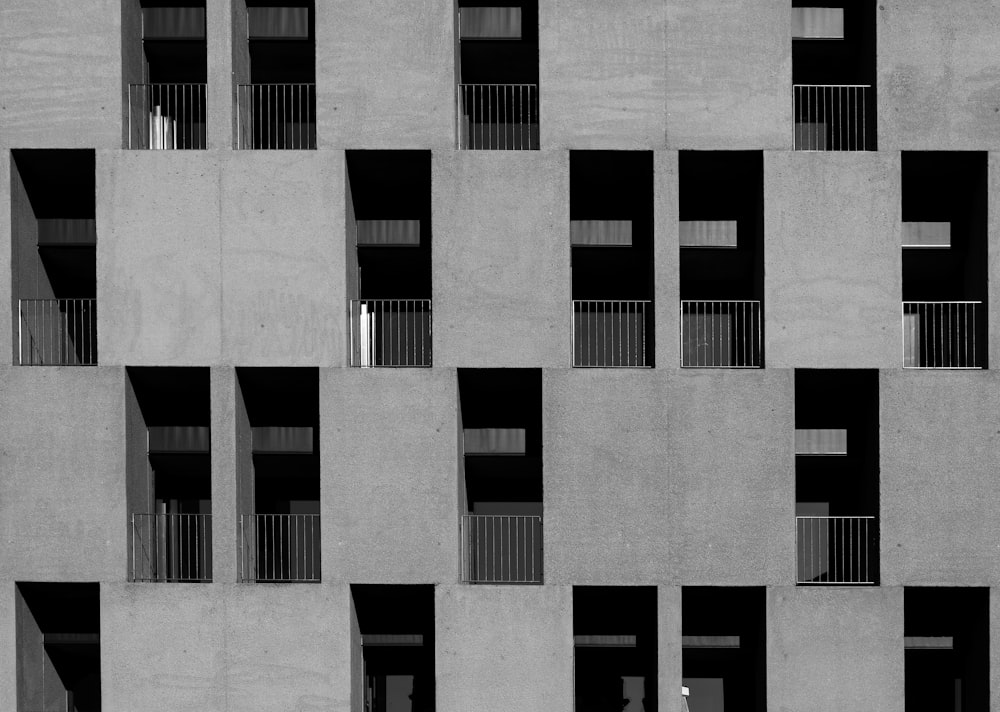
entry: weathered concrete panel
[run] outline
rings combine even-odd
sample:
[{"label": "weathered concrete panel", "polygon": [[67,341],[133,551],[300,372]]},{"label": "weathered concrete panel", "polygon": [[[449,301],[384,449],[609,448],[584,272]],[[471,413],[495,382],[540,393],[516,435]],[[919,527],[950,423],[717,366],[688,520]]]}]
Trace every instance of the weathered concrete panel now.
[{"label": "weathered concrete panel", "polygon": [[539,4],[540,143],[543,148],[565,147],[595,149],[647,149],[665,146],[665,78],[663,51],[666,34],[664,3],[660,0],[625,0],[611,4],[600,0],[555,0]]},{"label": "weathered concrete panel", "polygon": [[228,363],[259,366],[343,365],[345,361],[346,300],[344,254],[344,158],[342,152],[242,151],[225,154],[221,180],[222,268],[222,332],[223,360]]},{"label": "weathered concrete panel", "polygon": [[767,591],[767,696],[769,709],[793,712],[839,712],[850,709],[868,709],[889,712],[902,712],[904,707],[903,592],[901,587],[868,589],[779,587]]},{"label": "weathered concrete panel", "polygon": [[790,6],[787,0],[760,0],[751,3],[728,0],[668,0],[666,7],[667,145],[672,148],[716,150],[731,149],[791,149],[793,136],[791,33]]},{"label": "weathered concrete panel", "polygon": [[679,329],[680,280],[679,223],[679,186],[678,155],[677,151],[655,151],[654,156],[654,224],[653,255],[654,263],[653,286],[654,300],[655,366],[657,370],[680,368]]},{"label": "weathered concrete panel", "polygon": [[672,546],[670,518],[671,494],[670,469],[672,463],[666,434],[671,404],[665,375],[656,371],[585,369],[544,370],[543,386],[544,574],[546,582],[576,584],[646,584],[675,579],[667,549]]},{"label": "weathered concrete panel", "polygon": [[671,530],[670,569],[676,581],[688,585],[780,585],[793,583],[795,574],[794,510],[794,378],[791,370],[678,372],[668,379],[668,439],[671,480],[666,510],[661,513]]},{"label": "weathered concrete panel", "polygon": [[899,368],[902,360],[901,345],[900,155],[881,153],[764,152],[765,206],[765,357],[768,367],[855,368]]},{"label": "weathered concrete panel", "polygon": [[681,697],[679,693],[682,683],[682,590],[680,586],[661,586],[657,590],[658,646],[658,657],[657,666],[659,682],[658,695],[658,711],[663,712],[682,712]]},{"label": "weathered concrete panel", "polygon": [[316,45],[318,136],[319,147],[390,149],[417,148],[452,149],[455,145],[454,5],[453,0],[421,0],[401,3],[390,0],[343,0],[334,4],[316,3]]},{"label": "weathered concrete panel", "polygon": [[432,162],[434,357],[434,366],[492,367],[568,366],[571,360],[572,338],[568,181],[569,164],[567,151],[542,152],[514,155],[504,152],[475,152],[433,153]]},{"label": "weathered concrete panel", "polygon": [[120,28],[121,0],[95,0],[84,3],[73,0],[5,0],[0,6],[0,115],[0,147],[120,148],[122,132],[121,43]]},{"label": "weathered concrete panel", "polygon": [[219,153],[210,151],[149,151],[141,152],[97,152],[97,220],[100,243],[97,258],[99,360],[104,365],[210,365],[220,362],[221,268]]},{"label": "weathered concrete panel", "polygon": [[320,380],[322,476],[323,564],[325,580],[372,583],[403,583],[456,582],[459,569],[457,557],[458,527],[456,425],[457,378],[454,369],[323,369]]},{"label": "weathered concrete panel", "polygon": [[992,0],[927,0],[917,3],[906,0],[885,0],[878,3],[878,140],[880,149],[925,150],[982,150],[996,147],[1000,122],[1000,56],[995,49],[1000,46],[1000,6]]},{"label": "weathered concrete panel", "polygon": [[318,586],[116,584],[101,587],[102,709],[112,712],[139,710],[181,712],[228,712],[284,709],[349,711],[349,662],[348,658],[349,606],[346,587]]},{"label": "weathered concrete panel", "polygon": [[126,537],[124,387],[124,370],[117,368],[43,367],[36,368],[0,366],[0,500],[0,578],[4,581],[104,581],[125,579]]},{"label": "weathered concrete panel", "polygon": [[435,631],[436,709],[440,712],[507,712],[511,710],[544,710],[548,712],[573,712],[573,635],[571,586],[438,586],[435,590]]},{"label": "weathered concrete panel", "polygon": [[1000,459],[1000,374],[994,371],[949,373],[895,371],[880,372],[880,474],[882,578],[883,585],[989,585],[1000,579],[1000,560],[997,555],[1000,538],[1000,493],[996,486],[996,464]]}]

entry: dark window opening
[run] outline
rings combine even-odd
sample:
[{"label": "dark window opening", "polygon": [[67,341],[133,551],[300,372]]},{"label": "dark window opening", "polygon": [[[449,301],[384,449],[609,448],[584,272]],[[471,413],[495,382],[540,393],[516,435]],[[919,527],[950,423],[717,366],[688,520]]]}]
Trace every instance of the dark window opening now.
[{"label": "dark window opening", "polygon": [[679,221],[681,322],[681,365],[685,367],[763,367],[764,226],[763,154],[759,151],[680,151],[679,156]]},{"label": "dark window opening", "polygon": [[431,366],[431,167],[429,151],[347,151],[347,276],[351,340],[349,344],[351,364],[357,366]]},{"label": "dark window opening", "polygon": [[878,373],[874,370],[828,370],[796,369],[795,377],[797,580],[799,584],[878,584],[879,568],[879,450]]},{"label": "dark window opening", "polygon": [[36,712],[40,710],[72,710],[76,712],[101,712],[100,615],[99,588],[98,583],[16,583],[15,590],[17,708],[19,712]]},{"label": "dark window opening", "polygon": [[128,367],[127,373],[126,420],[126,492],[129,514],[129,577],[136,581],[212,581],[210,394],[209,370],[205,368],[170,367]]},{"label": "dark window opening", "polygon": [[463,527],[463,580],[487,583],[542,583],[542,480],[541,371],[533,369],[459,369],[459,402],[460,501]]},{"label": "dark window opening", "polygon": [[902,272],[904,346],[904,367],[987,368],[988,281],[987,158],[985,152],[919,152],[903,151],[902,156],[902,219],[903,223]]},{"label": "dark window opening", "polygon": [[14,365],[97,365],[95,177],[95,154],[93,150],[20,149],[11,151],[12,303]]},{"label": "dark window opening", "polygon": [[765,594],[763,588],[737,587],[686,587],[682,587],[682,683],[688,690],[687,702],[692,712],[722,712],[735,709],[762,712],[766,711],[766,659]]},{"label": "dark window opening", "polygon": [[939,588],[905,587],[904,592],[904,632],[905,710],[934,710],[949,712],[976,712],[990,709],[989,681],[990,677],[990,624],[989,588]]},{"label": "dark window opening", "polygon": [[318,372],[316,368],[238,368],[237,457],[238,502],[241,526],[241,578],[245,581],[320,581],[320,466]]},{"label": "dark window opening", "polygon": [[570,225],[572,272],[572,296],[574,308],[574,365],[582,367],[652,367],[654,354],[653,301],[653,165],[651,152],[570,151]]},{"label": "dark window opening", "polygon": [[604,587],[576,586],[573,590],[575,712],[602,712],[606,710],[620,710],[624,712],[657,712],[657,641],[658,637],[656,587]]},{"label": "dark window opening", "polygon": [[352,643],[352,656],[360,656],[360,666],[352,665],[353,670],[360,670],[364,688],[364,712],[432,712],[435,708],[434,618],[434,591],[431,585],[355,585],[351,587],[353,610],[361,640]]}]

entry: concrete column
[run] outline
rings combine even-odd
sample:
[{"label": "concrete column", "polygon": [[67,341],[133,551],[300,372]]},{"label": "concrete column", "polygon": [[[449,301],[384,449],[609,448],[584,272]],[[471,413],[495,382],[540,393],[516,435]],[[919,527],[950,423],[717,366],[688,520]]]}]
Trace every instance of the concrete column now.
[{"label": "concrete column", "polygon": [[658,650],[657,672],[659,680],[658,699],[660,712],[681,712],[682,660],[681,638],[682,634],[682,590],[680,586],[659,586],[657,590]]},{"label": "concrete column", "polygon": [[231,20],[232,4],[229,0],[209,0],[206,5],[207,75],[207,148],[212,149],[230,149],[233,144],[233,85],[232,62],[233,24]]},{"label": "concrete column", "polygon": [[988,283],[992,288],[988,289],[987,314],[988,318],[988,368],[1000,368],[1000,291],[997,287],[1000,282],[1000,153],[991,151],[988,155],[988,189],[989,203],[987,208],[988,216],[987,239]]},{"label": "concrete column", "polygon": [[679,301],[680,297],[679,280],[679,245],[678,230],[679,208],[679,190],[678,153],[674,151],[655,151],[654,156],[654,235],[653,239],[655,344],[654,364],[657,369],[679,369]]},{"label": "concrete column", "polygon": [[219,583],[231,583],[237,581],[236,556],[238,552],[238,531],[236,483],[236,435],[234,426],[236,405],[236,383],[235,370],[227,366],[211,367],[210,385],[211,397],[211,444],[213,581]]}]

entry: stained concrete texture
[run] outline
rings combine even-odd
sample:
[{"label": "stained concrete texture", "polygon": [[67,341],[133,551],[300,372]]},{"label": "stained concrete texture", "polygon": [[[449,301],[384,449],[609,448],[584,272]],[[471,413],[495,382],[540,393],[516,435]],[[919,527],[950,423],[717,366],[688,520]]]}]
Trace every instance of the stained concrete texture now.
[{"label": "stained concrete texture", "polygon": [[765,269],[765,357],[769,368],[900,368],[902,361],[901,331],[900,162],[899,153],[764,152]]},{"label": "stained concrete texture", "polygon": [[780,585],[794,582],[794,536],[793,373],[787,370],[756,372],[604,372],[588,370],[548,370],[544,372],[545,578],[552,583],[601,584],[682,583],[686,585]]},{"label": "stained concrete texture", "polygon": [[881,578],[883,585],[989,585],[1000,579],[1000,493],[996,485],[996,464],[1000,459],[1000,375],[995,372],[930,372],[882,371],[879,378],[880,422]]},{"label": "stained concrete texture", "polygon": [[570,365],[572,343],[568,179],[569,163],[567,151],[515,152],[476,152],[433,153],[432,158],[432,210],[434,230],[433,270],[434,366],[491,367],[538,367]]},{"label": "stained concrete texture", "polygon": [[316,2],[317,132],[320,147],[398,149],[411,148],[450,149],[455,147],[454,1],[450,0],[413,0],[402,3],[391,0],[341,0],[334,4]]},{"label": "stained concrete texture", "polygon": [[457,376],[454,369],[322,369],[320,379],[322,476],[321,485],[324,578],[333,581],[376,583],[453,583],[459,578],[456,431]]},{"label": "stained concrete texture", "polygon": [[82,3],[77,0],[5,0],[0,6],[0,116],[0,148],[116,148],[121,146],[123,114],[121,71],[120,0],[98,0]]},{"label": "stained concrete texture", "polygon": [[653,248],[654,269],[653,273],[655,354],[654,363],[657,370],[680,368],[679,329],[680,277],[679,226],[679,186],[678,155],[677,151],[655,151],[654,156],[654,225]]},{"label": "stained concrete texture", "polygon": [[671,148],[716,150],[737,149],[791,149],[793,136],[792,73],[790,3],[786,0],[758,0],[752,3],[729,0],[669,0],[666,4],[666,89],[667,145]]},{"label": "stained concrete texture", "polygon": [[548,712],[571,712],[573,708],[573,631],[571,586],[438,586],[435,590],[435,632],[436,708],[438,712],[508,712],[512,710],[544,710]]},{"label": "stained concrete texture", "polygon": [[878,133],[880,150],[982,150],[996,147],[1000,116],[1000,5],[991,0],[925,0],[915,3],[908,0],[881,0],[878,4],[878,92]]},{"label": "stained concrete texture", "polygon": [[158,152],[119,153],[101,152],[98,159],[98,227],[102,248],[98,251],[99,357],[101,364],[158,365],[341,365],[345,363],[346,298],[344,290],[343,236],[343,152]]},{"label": "stained concrete texture", "polygon": [[663,57],[666,29],[664,3],[660,0],[624,0],[610,4],[601,0],[554,0],[539,4],[540,144],[545,148],[565,147],[583,149],[649,149],[665,146],[666,127],[664,109],[666,82]]},{"label": "stained concrete texture", "polygon": [[792,712],[839,712],[852,709],[867,709],[888,712],[904,712],[903,591],[902,587],[857,589],[831,588],[776,587],[767,590],[767,689],[768,709]]},{"label": "stained concrete texture", "polygon": [[122,580],[125,575],[126,550],[124,376],[120,368],[40,367],[36,368],[0,366],[0,562],[0,582],[23,581],[65,581]]},{"label": "stained concrete texture", "polygon": [[130,712],[141,709],[150,712],[248,712],[284,709],[349,712],[349,592],[347,586],[313,585],[285,586],[255,585],[206,585],[188,584],[154,585],[117,583],[101,586],[101,623],[102,709],[108,712]]}]

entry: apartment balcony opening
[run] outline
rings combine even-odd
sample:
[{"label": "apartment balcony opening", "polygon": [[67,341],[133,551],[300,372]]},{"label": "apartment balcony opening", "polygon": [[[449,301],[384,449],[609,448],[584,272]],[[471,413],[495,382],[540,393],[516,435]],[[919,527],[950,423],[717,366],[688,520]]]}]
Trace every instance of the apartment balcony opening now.
[{"label": "apartment balcony opening", "polygon": [[602,712],[609,710],[628,712],[657,712],[657,643],[658,633],[656,599],[656,588],[652,586],[624,587],[574,586],[573,593],[575,712]]},{"label": "apartment balcony opening", "polygon": [[97,366],[95,171],[95,154],[92,150],[19,149],[11,151],[11,246],[13,337],[13,361],[14,365],[57,366]]},{"label": "apartment balcony opening", "polygon": [[761,151],[680,151],[679,156],[679,203],[681,366],[697,368],[763,368],[764,227],[763,155]]},{"label": "apartment balcony opening", "polygon": [[543,571],[542,524],[542,447],[541,372],[537,369],[460,369],[458,373],[459,395],[459,486],[462,580],[469,583],[522,584],[541,584]]},{"label": "apartment balcony opening", "polygon": [[434,588],[430,585],[364,585],[352,584],[352,614],[351,669],[355,679],[354,689],[363,684],[365,712],[434,712],[435,703],[434,624]]},{"label": "apartment balcony opening", "polygon": [[237,368],[237,501],[239,516],[239,577],[242,582],[319,582],[321,578],[319,407],[318,372],[316,368]]},{"label": "apartment balcony opening", "polygon": [[990,597],[988,588],[964,587],[904,587],[904,641],[905,711],[910,712],[933,709],[948,712],[985,712],[990,709]]},{"label": "apartment balcony opening", "polygon": [[212,581],[212,524],[210,426],[210,377],[208,368],[172,367],[127,367],[126,372],[126,495],[128,510],[128,580],[140,582],[207,582]]},{"label": "apartment balcony opening", "polygon": [[207,42],[204,0],[124,0],[122,4],[122,49],[126,104],[125,129],[125,149],[206,149]]},{"label": "apartment balcony opening", "polygon": [[347,151],[347,273],[350,365],[362,367],[428,367],[432,365],[431,260],[431,167],[429,151],[362,151]]},{"label": "apartment balcony opening", "polygon": [[574,334],[573,366],[578,367],[652,367],[654,350],[653,301],[653,153],[645,151],[570,151],[570,224]]},{"label": "apartment balcony opening", "polygon": [[456,46],[457,104],[457,145],[459,149],[488,150],[539,150],[539,44],[537,0],[510,0],[506,6],[498,7],[496,0],[457,0]]},{"label": "apartment balcony opening", "polygon": [[794,116],[794,149],[814,151],[876,151],[876,34],[875,3],[864,0],[792,0],[792,61]]},{"label": "apartment balcony opening", "polygon": [[761,712],[766,711],[766,666],[765,589],[755,587],[685,587],[682,591],[682,683],[688,693],[686,699],[692,712],[724,712],[728,710],[749,710]]},{"label": "apartment balcony opening", "polygon": [[233,0],[233,78],[236,97],[235,136],[237,149],[315,149],[317,145],[316,130],[315,3],[310,0]]},{"label": "apartment balcony opening", "polygon": [[902,299],[903,367],[910,368],[974,369],[987,367],[988,281],[987,156],[985,152],[929,152],[903,151],[902,156]]},{"label": "apartment balcony opening", "polygon": [[878,373],[874,370],[824,370],[796,369],[795,374],[796,523],[797,581],[798,585],[877,585],[879,581],[879,450]]},{"label": "apartment balcony opening", "polygon": [[99,587],[98,583],[50,583],[18,582],[15,586],[16,656],[16,684],[17,712],[63,712],[101,712],[100,617]]}]

